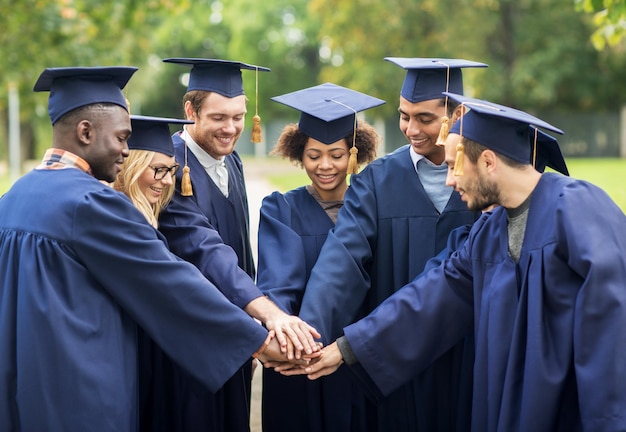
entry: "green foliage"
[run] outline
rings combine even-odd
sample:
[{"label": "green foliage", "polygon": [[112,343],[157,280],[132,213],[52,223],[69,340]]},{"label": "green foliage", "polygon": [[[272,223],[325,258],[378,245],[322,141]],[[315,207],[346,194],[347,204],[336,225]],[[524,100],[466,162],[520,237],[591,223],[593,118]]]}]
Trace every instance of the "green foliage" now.
[{"label": "green foliage", "polygon": [[626,35],[626,2],[622,0],[575,0],[577,9],[593,15],[593,22],[596,28],[591,37],[591,41],[598,50],[604,50],[607,46],[612,47],[621,43]]},{"label": "green foliage", "polygon": [[624,56],[607,53],[603,55],[594,50],[588,39],[593,29],[588,17],[575,12],[570,0],[452,0],[405,2],[399,0],[350,2],[330,0],[312,0],[311,8],[322,24],[319,33],[320,44],[327,46],[329,52],[321,77],[376,95],[390,102],[384,109],[389,114],[396,109],[395,102],[405,71],[381,60],[386,56],[421,57],[455,57],[486,62],[490,67],[486,70],[469,70],[464,73],[467,94],[526,109],[613,110],[625,103],[626,93],[621,76],[625,65]]},{"label": "green foliage", "polygon": [[[601,17],[611,23],[615,36],[624,28],[625,0],[513,0],[357,0],[263,0],[118,0],[114,1],[88,0],[0,0],[0,57],[0,114],[6,114],[6,88],[10,81],[19,87],[22,123],[26,130],[24,142],[33,149],[40,140],[38,124],[47,125],[47,94],[32,94],[32,85],[44,67],[130,64],[141,67],[126,89],[134,113],[182,117],[181,98],[186,88],[179,81],[188,68],[161,63],[164,57],[200,57],[230,59],[271,67],[272,73],[259,73],[259,95],[255,94],[255,72],[243,72],[251,113],[257,108],[264,121],[277,116],[294,116],[293,110],[270,101],[270,97],[328,81],[380,97],[389,103],[376,109],[375,115],[394,117],[404,70],[382,59],[388,56],[423,57],[455,57],[486,62],[490,68],[465,71],[465,93],[532,111],[615,111],[626,103],[626,81],[622,77],[626,64],[623,45],[608,43],[600,53],[590,41]],[[0,115],[0,123],[5,123],[5,115]]]},{"label": "green foliage", "polygon": [[384,57],[448,57],[453,55],[453,45],[445,30],[448,1],[436,2],[432,1],[410,2],[399,0],[388,0],[384,2],[371,0],[355,2],[328,0],[313,0],[309,8],[322,24],[317,35],[321,45],[323,67],[320,81],[328,81],[374,95],[388,101],[387,105],[376,110],[391,115],[396,112],[399,91],[404,75],[404,71],[391,63],[383,61]]},{"label": "green foliage", "polygon": [[[244,86],[250,102],[248,108],[249,112],[255,112],[257,102],[259,113],[265,119],[281,113],[289,113],[288,109],[270,101],[270,97],[316,84],[319,70],[318,47],[314,31],[318,25],[316,21],[307,15],[306,0],[291,1],[289,5],[277,1],[231,0],[227,3],[218,1],[206,2],[196,2],[177,17],[166,21],[156,33],[154,49],[145,67],[147,79],[143,80],[142,90],[136,93],[143,111],[161,115],[182,115],[180,100],[186,89],[179,83],[179,77],[190,70],[181,66],[161,64],[160,59],[166,57],[194,57],[217,58],[241,61],[271,68],[271,73],[260,72],[258,76],[259,87],[257,99],[255,92],[255,72],[243,71]],[[158,92],[150,91],[156,87],[162,90]],[[251,115],[246,119],[251,122]]]},{"label": "green foliage", "polygon": [[[151,28],[160,24],[164,11],[174,8],[174,1],[155,1],[120,0],[112,2],[103,2],[99,0],[26,0],[18,2],[7,0],[0,0],[0,56],[3,60],[0,78],[0,112],[5,112],[7,101],[7,83],[13,83],[19,88],[21,117],[23,124],[23,135],[29,136],[37,129],[34,123],[47,123],[47,94],[32,93],[32,86],[43,69],[47,67],[111,65],[137,64],[141,56],[140,47],[147,45],[150,38]],[[37,138],[24,142],[24,154],[32,155]]]}]

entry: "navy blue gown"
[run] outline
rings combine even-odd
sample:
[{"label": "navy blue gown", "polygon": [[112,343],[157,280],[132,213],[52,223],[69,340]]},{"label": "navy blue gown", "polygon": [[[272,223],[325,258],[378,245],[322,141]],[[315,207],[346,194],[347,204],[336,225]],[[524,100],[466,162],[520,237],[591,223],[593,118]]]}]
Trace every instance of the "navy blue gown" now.
[{"label": "navy blue gown", "polygon": [[[243,309],[252,300],[263,295],[253,282],[255,271],[249,237],[249,220],[247,199],[241,161],[236,152],[224,158],[229,172],[229,198],[225,197],[211,179],[193,153],[188,150],[187,158],[194,195],[186,198],[180,194],[181,169],[177,174],[176,189],[172,201],[161,214],[159,220],[159,229],[166,237],[171,251],[198,267],[203,274],[216,285],[231,302]],[[148,369],[148,387],[145,420],[143,430],[148,431],[179,431],[244,432],[249,430],[249,419],[251,388],[251,362],[246,363],[238,372],[231,377],[219,391],[213,393],[156,349],[147,355],[152,358],[151,365],[144,365]],[[184,143],[179,133],[172,135],[178,164],[184,165]]]},{"label": "navy blue gown", "polygon": [[139,324],[157,344],[210,391],[217,391],[265,340],[267,332],[239,308],[228,301],[194,266],[179,259],[168,251],[161,236],[125,196],[76,168],[57,170],[35,170],[22,177],[0,200],[0,431],[67,431],[71,430],[136,431],[138,426],[137,338]]},{"label": "navy blue gown", "polygon": [[[275,192],[264,199],[262,204],[259,228],[259,254],[258,287],[282,309],[290,314],[298,314],[307,280],[329,231],[335,225],[320,205],[304,186],[283,194]],[[368,430],[368,416],[372,408],[345,368],[341,368],[334,375],[313,382],[302,376],[285,377],[269,369],[263,369],[263,432],[288,432],[296,430],[302,432],[364,432]]]},{"label": "navy blue gown", "polygon": [[519,262],[515,262],[508,253],[507,212],[502,207],[475,224],[465,245],[440,266],[403,288],[364,319],[345,328],[345,334],[360,363],[356,363],[355,372],[365,371],[382,394],[390,394],[462,338],[468,326],[473,328],[476,349],[471,431],[603,431],[626,430],[626,339],[623,332],[626,324],[626,217],[604,191],[586,182],[546,172],[533,192]]},{"label": "navy blue gown", "polygon": [[[473,223],[478,214],[467,210],[458,193],[453,192],[443,212],[439,213],[430,200],[417,175],[407,145],[390,154],[371,163],[359,174],[353,176],[335,227],[329,234],[308,282],[300,314],[301,318],[316,327],[322,334],[326,344],[341,336],[344,327],[370,312],[384,300],[422,272],[427,261],[444,249],[450,232],[457,227]],[[459,378],[468,367],[464,344],[460,343],[440,358],[429,368],[412,381],[380,401],[377,407],[377,423],[380,431],[445,431],[465,429],[468,415],[464,404],[457,402],[471,398],[471,386],[461,385]]]}]

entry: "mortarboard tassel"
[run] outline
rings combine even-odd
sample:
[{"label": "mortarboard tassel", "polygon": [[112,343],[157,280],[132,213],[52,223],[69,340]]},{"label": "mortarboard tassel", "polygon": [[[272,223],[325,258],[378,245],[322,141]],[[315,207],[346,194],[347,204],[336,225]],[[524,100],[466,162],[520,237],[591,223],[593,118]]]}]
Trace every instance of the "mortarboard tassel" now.
[{"label": "mortarboard tassel", "polygon": [[456,151],[456,155],[454,171],[454,175],[457,176],[462,176],[464,173],[464,144],[460,142],[457,144]]},{"label": "mortarboard tassel", "polygon": [[357,111],[350,107],[344,104],[341,104],[354,111],[354,118],[353,137],[353,141],[352,146],[349,150],[350,154],[348,162],[347,173],[348,175],[357,174],[358,172],[358,149],[356,145],[357,123]]},{"label": "mortarboard tassel", "polygon": [[190,169],[187,163],[187,147],[185,142],[185,163],[183,169],[182,177],[181,182],[181,196],[193,196],[193,190],[190,178]]},{"label": "mortarboard tassel", "polygon": [[454,176],[460,176],[464,175],[464,159],[465,159],[463,139],[463,116],[461,116],[460,120],[460,125],[459,136],[460,134],[459,142],[456,147],[456,154],[454,170]]},{"label": "mortarboard tassel", "polygon": [[258,68],[256,68],[256,88],[255,93],[256,91],[255,106],[255,114],[253,118],[253,125],[251,135],[251,143],[258,143],[262,142],[261,118],[258,114]]},{"label": "mortarboard tassel", "polygon": [[449,130],[449,119],[448,117],[444,115],[441,119],[441,125],[440,132],[438,138],[435,144],[441,146],[445,145],[445,142],[447,138]]},{"label": "mortarboard tassel", "polygon": [[[435,145],[444,146],[447,138],[449,130],[449,119],[447,115],[448,109],[448,95],[445,98],[445,107],[444,105],[445,113],[441,118],[441,126],[439,135]],[[449,82],[450,68],[447,64],[446,83],[446,92],[450,91],[449,90]]]},{"label": "mortarboard tassel", "polygon": [[356,145],[356,141],[357,127],[358,126],[357,119],[358,112],[353,108],[339,101],[332,99],[328,99],[327,101],[333,102],[343,106],[349,109],[354,112],[353,140],[352,146],[349,151],[350,153],[347,170],[347,175],[358,174],[358,149]]},{"label": "mortarboard tassel", "polygon": [[358,173],[358,157],[357,159],[358,152],[358,148],[354,145],[349,150],[350,154],[348,163],[347,174],[349,175]]},{"label": "mortarboard tassel", "polygon": [[253,118],[253,126],[251,134],[251,142],[256,143],[260,143],[262,140],[262,132],[260,123],[261,121],[260,116],[257,115],[259,114],[255,114]]},{"label": "mortarboard tassel", "polygon": [[181,195],[184,196],[191,196],[193,195],[193,191],[190,178],[190,169],[186,164],[183,168],[183,171],[181,183]]}]

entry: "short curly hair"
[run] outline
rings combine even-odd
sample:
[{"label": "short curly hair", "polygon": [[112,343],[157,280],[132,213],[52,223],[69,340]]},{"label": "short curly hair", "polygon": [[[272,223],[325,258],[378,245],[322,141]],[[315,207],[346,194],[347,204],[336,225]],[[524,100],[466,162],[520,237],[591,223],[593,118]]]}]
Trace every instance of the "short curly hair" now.
[{"label": "short curly hair", "polygon": [[[305,133],[300,130],[297,124],[288,124],[284,128],[271,154],[278,155],[291,161],[302,167],[302,161],[305,147],[309,138]],[[380,141],[380,137],[373,126],[363,120],[359,120],[356,131],[356,140],[355,144],[358,150],[357,159],[358,166],[368,163],[375,159],[378,145]],[[350,149],[353,144],[353,132],[347,136],[343,138]]]}]

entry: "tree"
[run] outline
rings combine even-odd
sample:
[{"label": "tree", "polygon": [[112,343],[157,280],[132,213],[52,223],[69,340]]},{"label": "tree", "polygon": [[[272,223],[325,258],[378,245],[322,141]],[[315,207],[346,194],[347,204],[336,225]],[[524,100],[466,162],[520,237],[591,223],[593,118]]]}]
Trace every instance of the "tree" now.
[{"label": "tree", "polygon": [[[454,57],[485,62],[490,65],[487,70],[467,71],[464,75],[468,94],[525,109],[536,110],[596,110],[616,109],[626,101],[621,75],[625,65],[623,57],[613,52],[597,53],[588,40],[593,28],[588,17],[577,13],[569,0],[427,0],[413,2],[364,0],[359,2],[336,2],[332,0],[313,0],[310,7],[321,24],[318,39],[328,46],[330,53],[322,71],[324,77],[334,77],[337,83],[376,95],[390,102],[396,100],[404,74],[396,67],[383,63],[382,58],[386,56],[425,57]],[[336,55],[344,60],[338,64],[333,63]],[[390,103],[386,107],[389,113],[396,107]]]},{"label": "tree", "polygon": [[[268,0],[261,2],[254,0],[232,0],[223,3],[219,1],[196,2],[187,10],[164,23],[155,34],[153,47],[154,61],[146,59],[145,69],[149,71],[151,79],[146,81],[146,91],[137,96],[141,99],[142,111],[164,112],[170,115],[182,115],[180,101],[185,89],[182,85],[177,85],[180,76],[188,72],[188,68],[162,64],[160,59],[166,57],[186,57],[215,58],[240,61],[270,68],[270,73],[259,72],[259,89],[258,102],[261,116],[266,119],[278,114],[289,112],[281,105],[270,101],[271,97],[315,84],[321,66],[318,59],[318,46],[315,36],[316,21],[307,16],[306,10],[307,0],[292,1],[288,6],[277,0]],[[248,110],[254,110],[256,101],[255,88],[255,72],[245,70],[242,75],[246,92],[251,102]],[[161,92],[147,91],[156,84]],[[251,114],[246,120],[251,121]]]},{"label": "tree", "polygon": [[19,2],[0,0],[0,55],[3,59],[3,71],[0,81],[0,111],[6,111],[6,94],[8,83],[12,83],[19,89],[23,138],[23,157],[35,157],[35,132],[37,123],[47,123],[47,96],[32,93],[32,86],[43,69],[47,67],[119,65],[132,65],[138,60],[142,48],[149,44],[152,27],[158,27],[165,13],[175,7],[183,7],[187,1],[175,2],[126,0],[111,2],[102,2],[98,0],[27,0]]},{"label": "tree", "polygon": [[591,36],[591,40],[596,49],[601,50],[607,47],[613,47],[621,43],[626,35],[626,2],[622,0],[575,0],[576,9],[593,15],[593,22],[597,29]]}]

